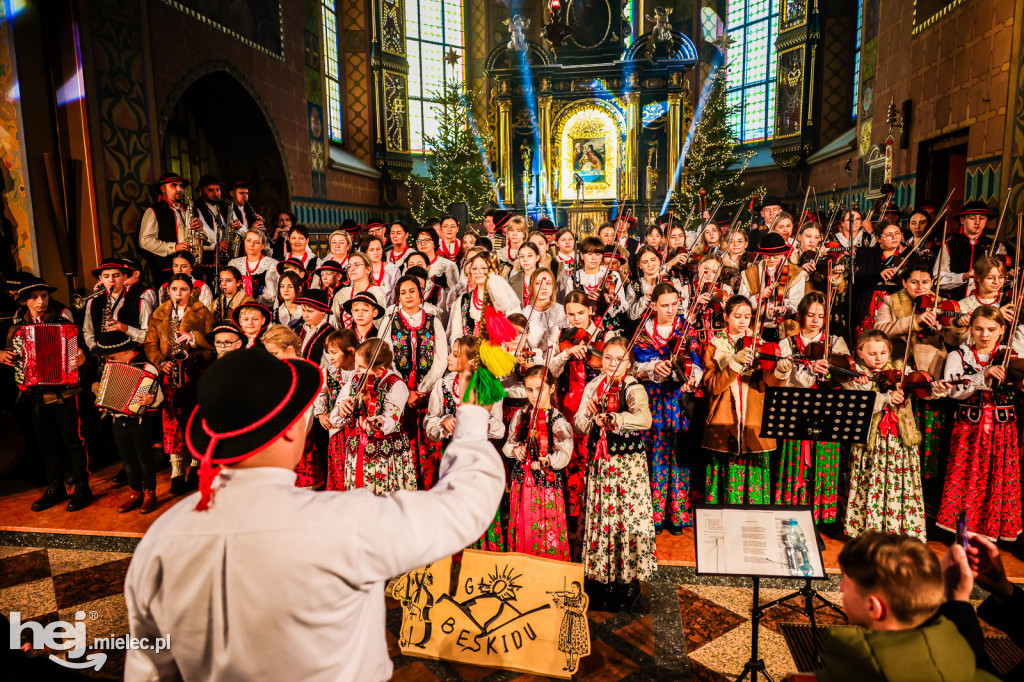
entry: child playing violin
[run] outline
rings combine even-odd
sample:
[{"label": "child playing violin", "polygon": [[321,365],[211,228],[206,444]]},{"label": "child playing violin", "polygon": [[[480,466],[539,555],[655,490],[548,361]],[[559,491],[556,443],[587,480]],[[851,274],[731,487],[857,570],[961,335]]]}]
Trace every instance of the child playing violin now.
[{"label": "child playing violin", "polygon": [[[903,357],[908,339],[911,346],[909,358],[913,368],[925,372],[934,377],[941,375],[947,354],[947,348],[957,348],[966,339],[966,328],[951,324],[957,317],[939,317],[934,307],[921,305],[934,290],[932,274],[922,262],[913,259],[902,275],[903,289],[886,297],[874,313],[874,329],[882,331],[891,341],[893,357]],[[916,419],[923,437],[920,449],[921,469],[925,478],[938,472],[938,457],[941,451],[941,439],[944,431],[945,411],[925,401],[916,401]]]},{"label": "child playing violin", "polygon": [[693,524],[689,509],[690,469],[679,464],[675,447],[680,431],[686,430],[689,424],[680,409],[680,400],[685,392],[693,392],[700,382],[703,372],[699,357],[690,349],[691,339],[682,318],[677,317],[679,295],[670,283],[660,283],[650,293],[650,307],[639,330],[636,344],[637,374],[647,392],[652,416],[652,427],[644,433],[650,461],[655,530],[659,534],[663,527],[674,535],[682,534],[682,527]]},{"label": "child playing violin", "polygon": [[[562,413],[571,421],[579,409],[586,385],[600,374],[599,360],[604,340],[609,332],[599,331],[591,317],[591,308],[588,297],[581,291],[572,291],[567,294],[563,307],[569,326],[563,330],[560,339],[559,352],[553,353],[548,365],[550,376],[557,381]],[[565,471],[567,512],[572,522],[579,516],[584,487],[584,471],[586,460],[586,436],[577,433],[571,459]]]},{"label": "child playing violin", "polygon": [[[448,358],[449,373],[436,383],[431,391],[424,423],[424,430],[429,439],[447,444],[452,437],[455,427],[455,413],[463,398],[466,388],[479,361],[479,338],[472,336],[464,336],[453,341]],[[493,521],[480,539],[473,547],[490,551],[505,551],[505,542],[501,530],[501,508],[499,504]],[[502,401],[488,406],[488,439],[500,440],[505,434],[505,423],[502,419]]]},{"label": "child playing violin", "polygon": [[[892,342],[880,330],[867,330],[858,339],[856,349],[859,370],[866,374],[843,383],[844,388],[876,392],[874,412],[867,445],[853,445],[850,490],[845,522],[845,534],[854,537],[868,530],[878,530],[890,533],[904,533],[925,540],[925,517],[920,467],[917,450],[922,438],[909,403],[898,378],[903,372],[903,361],[891,359]],[[889,381],[883,370],[895,370],[896,382]],[[934,387],[941,392],[945,387],[939,384]]]},{"label": "child playing violin", "polygon": [[1004,360],[1005,346],[999,345],[1008,324],[1001,310],[993,306],[983,305],[972,312],[970,319],[971,345],[965,344],[949,355],[944,372],[946,381],[962,378],[969,380],[963,385],[950,387],[949,397],[963,402],[956,411],[942,498],[935,525],[955,532],[957,515],[966,511],[967,530],[993,540],[1014,541],[1022,531],[1020,478],[1021,472],[1015,404],[1017,392]]},{"label": "child playing violin", "polygon": [[331,414],[331,426],[346,421],[355,426],[348,429],[345,444],[344,486],[348,490],[365,487],[378,495],[399,490],[417,490],[417,478],[408,436],[400,428],[409,390],[401,378],[390,370],[393,360],[391,349],[382,339],[371,339],[361,343],[355,352],[354,373],[340,389],[340,395],[345,397],[337,402]]},{"label": "child playing violin", "polygon": [[332,420],[332,413],[335,407],[343,385],[348,381],[354,368],[355,349],[358,344],[355,333],[349,329],[333,330],[325,339],[321,370],[326,377],[314,406],[314,414],[328,434],[326,490],[345,490],[345,447],[346,431],[341,420]]},{"label": "child playing violin", "polygon": [[651,427],[651,415],[643,386],[627,374],[634,362],[625,337],[614,337],[605,344],[602,361],[603,374],[587,384],[574,424],[576,431],[587,435],[588,464],[586,477],[585,528],[582,540],[582,561],[593,608],[631,608],[640,594],[639,580],[649,580],[656,568],[656,547],[652,502],[643,432]]},{"label": "child playing violin", "polygon": [[748,298],[738,295],[729,299],[725,306],[726,328],[713,337],[704,355],[704,383],[710,396],[710,406],[702,445],[713,454],[706,473],[706,500],[710,503],[745,504],[769,504],[771,499],[769,453],[776,448],[775,439],[760,437],[764,395],[767,386],[783,386],[788,381],[793,362],[788,358],[779,359],[774,367],[756,364],[754,344],[759,339],[750,328],[753,309]]},{"label": "child playing violin", "polygon": [[[774,499],[775,504],[811,505],[815,522],[832,523],[836,521],[840,447],[838,443],[786,439],[780,446],[780,461]],[[808,364],[796,363],[789,380],[790,385],[805,388],[817,388],[828,380],[831,370],[828,356],[833,354],[849,356],[848,346],[841,337],[830,334],[826,345],[824,332],[826,318],[825,297],[821,293],[813,292],[805,296],[798,305],[797,320],[800,325],[800,332],[780,342],[781,354],[808,358],[817,351],[819,358]],[[820,355],[820,351],[826,349],[825,355]]]},{"label": "child playing violin", "polygon": [[569,561],[569,551],[563,494],[564,480],[563,472],[572,454],[573,432],[569,422],[551,403],[553,379],[543,366],[532,366],[525,374],[523,380],[531,408],[517,412],[509,428],[509,437],[503,448],[505,456],[514,459],[510,480],[510,503],[508,537],[510,551]]}]

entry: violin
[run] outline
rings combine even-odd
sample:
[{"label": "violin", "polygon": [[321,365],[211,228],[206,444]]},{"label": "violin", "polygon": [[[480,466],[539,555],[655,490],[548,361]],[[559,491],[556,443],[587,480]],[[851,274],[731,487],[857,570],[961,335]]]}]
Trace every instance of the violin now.
[{"label": "violin", "polygon": [[785,294],[787,288],[789,272],[788,261],[784,260],[780,266],[782,269],[776,286],[775,299],[776,297],[775,305],[780,312],[776,313],[775,318],[776,328],[783,329],[785,312],[783,307]]},{"label": "violin", "polygon": [[756,368],[766,372],[774,370],[778,361],[783,358],[779,344],[771,342],[759,342],[755,344],[754,338],[750,336],[744,336],[737,341],[734,347],[736,353],[745,348],[752,349],[752,361],[756,364]]},{"label": "violin", "polygon": [[[885,370],[881,370],[875,374],[873,378],[880,391],[884,392],[899,389],[918,399],[929,399],[932,394],[932,385],[940,380],[934,379],[927,371],[913,370],[905,374],[899,369],[892,368]],[[952,385],[961,385],[969,383],[970,379],[963,378],[954,380],[948,380],[944,383]]]},{"label": "violin", "polygon": [[603,341],[592,340],[589,334],[584,329],[572,327],[562,330],[559,340],[559,351],[560,353],[577,346],[586,344],[588,351],[585,361],[590,367],[601,370],[604,345]]},{"label": "violin", "polygon": [[832,240],[825,243],[823,246],[819,247],[818,256],[825,256],[828,260],[833,262],[838,260],[850,252],[849,247],[844,247],[838,240]]},{"label": "violin", "polygon": [[[369,374],[363,388],[362,392],[356,396],[356,404],[352,413],[363,415],[368,418],[376,416],[378,405],[378,395],[376,389],[376,382],[377,378],[374,374]],[[369,425],[371,432],[369,434],[377,438],[383,438],[385,435],[377,424],[374,423]]]},{"label": "violin", "polygon": [[[669,361],[675,371],[677,372],[688,381],[691,375],[693,365],[693,361],[690,354],[693,350],[693,347],[697,340],[687,335],[681,335],[675,349],[669,357]],[[694,388],[693,395],[698,398],[703,397],[703,391],[698,388]]]},{"label": "violin", "polygon": [[857,369],[856,362],[852,355],[831,352],[823,341],[818,341],[807,345],[802,354],[793,358],[794,362],[809,364],[821,360],[826,360],[831,374],[851,378],[867,375]]},{"label": "violin", "polygon": [[[526,446],[527,456],[526,460],[522,464],[525,479],[525,471],[530,468],[530,454],[531,446],[536,448],[539,456],[540,450],[537,435],[537,429],[541,427],[546,429],[546,425],[541,426],[539,423],[539,412],[535,406],[529,408],[529,418],[525,418],[525,413],[521,419],[516,431],[516,440]],[[552,484],[557,478],[555,471],[548,467],[545,470],[545,480]]]},{"label": "violin", "polygon": [[932,294],[924,294],[915,299],[915,314],[926,312],[930,310],[934,310],[938,322],[943,326],[947,327],[952,325],[954,321],[963,315],[958,302],[954,300],[942,299],[936,304],[935,296]]},{"label": "violin", "polygon": [[998,349],[994,352],[990,362],[990,366],[1002,365],[1006,368],[1007,376],[1017,380],[1024,379],[1024,358],[1022,358],[1015,352],[1004,347]]}]

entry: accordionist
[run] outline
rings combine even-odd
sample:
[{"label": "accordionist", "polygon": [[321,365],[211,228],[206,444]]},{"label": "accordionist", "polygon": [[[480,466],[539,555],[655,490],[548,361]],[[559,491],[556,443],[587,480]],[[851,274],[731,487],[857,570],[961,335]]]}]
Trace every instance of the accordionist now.
[{"label": "accordionist", "polygon": [[[93,500],[88,480],[87,458],[80,432],[78,401],[79,386],[76,381],[72,384],[38,385],[23,388],[18,400],[28,401],[31,424],[43,462],[48,483],[47,491],[31,506],[33,511],[42,511],[68,499],[64,478],[65,469],[72,473],[73,491],[66,509],[72,512],[85,508]],[[24,326],[51,323],[74,324],[71,312],[67,307],[51,298],[50,293],[57,289],[36,276],[25,280],[17,291],[17,299],[26,307],[9,331],[5,350],[0,351],[0,362],[15,367],[24,374],[27,367],[52,373],[54,363],[68,364],[59,371],[75,372],[85,361],[85,356],[80,347],[71,358],[52,357],[24,350],[28,357],[21,357],[13,350],[14,340]]]},{"label": "accordionist", "polygon": [[[129,496],[118,509],[119,514],[138,510],[140,514],[148,514],[158,507],[156,492],[156,471],[151,452],[158,409],[164,398],[158,379],[159,369],[147,361],[141,346],[123,331],[110,331],[100,335],[93,353],[106,357],[105,376],[107,391],[121,393],[116,397],[120,402],[118,406],[105,411],[113,417],[113,436],[130,488]],[[137,380],[121,379],[117,374],[122,365],[149,373],[153,378],[136,391]],[[100,383],[93,384],[93,393],[100,397]],[[121,384],[115,392],[112,385],[119,380]],[[132,414],[126,414],[130,407]]]}]

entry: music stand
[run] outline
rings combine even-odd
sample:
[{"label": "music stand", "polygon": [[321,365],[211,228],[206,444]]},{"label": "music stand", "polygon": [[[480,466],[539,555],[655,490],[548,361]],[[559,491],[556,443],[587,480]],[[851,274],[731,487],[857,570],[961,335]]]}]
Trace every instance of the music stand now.
[{"label": "music stand", "polygon": [[[814,590],[810,588],[810,579],[826,580],[823,564],[818,546],[806,540],[814,531],[812,511],[810,506],[732,505],[694,505],[696,569],[697,575],[725,575],[750,577],[753,582],[751,621],[751,655],[736,682],[749,676],[751,682],[756,682],[759,672],[768,680],[772,679],[758,653],[760,620],[767,610],[797,596],[802,596],[813,607]],[[808,586],[795,593],[762,605],[759,601],[760,579],[764,577],[787,579],[804,578]],[[816,631],[812,607],[809,616]]]},{"label": "music stand", "polygon": [[[762,420],[761,436],[769,438],[817,441],[855,444],[867,442],[875,404],[875,392],[824,388],[770,387],[766,390]],[[818,609],[829,608],[846,617],[842,610],[815,590],[808,579],[800,590],[759,607],[763,610],[799,597],[803,599],[804,611],[810,622],[815,643],[815,652],[820,660],[821,637],[816,625],[815,614]],[[821,602],[816,607],[815,598]]]}]

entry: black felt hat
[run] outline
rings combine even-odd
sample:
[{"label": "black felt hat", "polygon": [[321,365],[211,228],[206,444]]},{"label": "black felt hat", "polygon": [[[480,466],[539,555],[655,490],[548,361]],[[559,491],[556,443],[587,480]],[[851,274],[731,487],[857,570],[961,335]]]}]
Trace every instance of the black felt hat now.
[{"label": "black felt hat", "polygon": [[763,236],[760,240],[756,249],[756,253],[763,255],[781,255],[789,253],[791,247],[781,235],[775,232],[771,232]]},{"label": "black felt hat", "polygon": [[231,185],[231,190],[242,189],[250,189],[250,186],[247,180],[235,180]]},{"label": "black felt hat", "polygon": [[121,259],[115,258],[104,258],[98,267],[91,270],[92,276],[98,278],[104,270],[117,269],[127,276],[131,276],[134,270]]},{"label": "black felt hat", "polygon": [[502,230],[508,222],[515,214],[515,210],[499,210],[494,213],[493,220],[496,230]]},{"label": "black felt hat", "polygon": [[159,187],[172,182],[179,182],[183,184],[183,187],[189,187],[190,182],[176,173],[170,172],[165,172],[160,177],[155,184]]},{"label": "black felt hat", "polygon": [[952,216],[956,218],[977,215],[983,215],[993,219],[997,214],[991,210],[989,208],[984,202],[976,200],[967,202],[960,211]]},{"label": "black felt hat", "polygon": [[243,343],[247,341],[246,335],[237,324],[229,321],[222,321],[215,326],[210,332],[205,335],[205,340],[213,348],[216,335],[220,333],[234,333]]},{"label": "black felt hat", "polygon": [[44,290],[50,292],[56,291],[57,287],[48,285],[44,280],[31,274],[21,284],[16,293],[16,298],[21,299],[26,298],[28,294],[34,291]]},{"label": "black felt hat", "polygon": [[377,300],[373,295],[368,292],[364,291],[355,294],[347,301],[342,304],[344,309],[350,316],[352,311],[352,305],[357,302],[365,303],[373,307],[374,311],[374,319],[378,319],[383,317],[385,313],[385,309]]},{"label": "black felt hat", "polygon": [[314,274],[319,274],[324,271],[327,271],[339,273],[346,273],[346,269],[339,263],[333,260],[324,260],[314,272]]},{"label": "black felt hat", "polygon": [[205,174],[200,177],[197,186],[198,190],[208,186],[215,185],[219,187],[223,187],[223,183],[218,180],[215,175],[209,174]]},{"label": "black felt hat", "polygon": [[355,220],[350,218],[343,221],[340,226],[340,229],[352,235],[358,234],[362,230],[362,226]]},{"label": "black felt hat", "polygon": [[127,332],[117,331],[107,331],[100,334],[96,339],[96,348],[91,351],[94,355],[108,356],[121,351],[138,349],[140,346],[128,336]]},{"label": "black felt hat", "polygon": [[300,358],[280,360],[261,347],[232,352],[211,365],[198,382],[196,405],[185,427],[185,443],[192,456],[200,460],[199,472],[201,498],[195,510],[204,511],[213,499],[214,465],[236,463],[258,453],[276,440],[303,416],[319,393],[323,380],[319,366]]},{"label": "black felt hat", "polygon": [[277,270],[278,274],[282,274],[286,271],[285,266],[290,266],[295,269],[300,271],[299,273],[303,278],[304,281],[309,279],[309,272],[302,262],[294,258],[288,258],[277,263]]},{"label": "black felt hat", "polygon": [[548,218],[541,218],[537,223],[537,230],[543,234],[547,235],[556,233],[557,229],[552,221]]},{"label": "black felt hat", "polygon": [[273,318],[271,311],[265,306],[255,301],[248,301],[240,304],[233,309],[231,315],[231,319],[235,324],[240,326],[239,321],[240,312],[246,309],[254,309],[260,311],[264,318],[264,321],[261,327],[261,333],[268,328]]},{"label": "black felt hat", "polygon": [[303,293],[300,297],[296,298],[295,303],[306,307],[310,307],[325,313],[330,313],[331,310],[327,292],[322,289],[312,289]]}]

